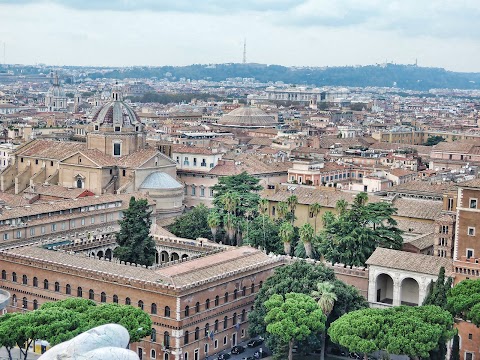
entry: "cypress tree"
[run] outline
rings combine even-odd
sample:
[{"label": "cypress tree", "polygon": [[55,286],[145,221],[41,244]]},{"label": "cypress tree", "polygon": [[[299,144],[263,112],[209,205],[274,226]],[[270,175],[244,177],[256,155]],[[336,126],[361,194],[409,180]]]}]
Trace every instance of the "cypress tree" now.
[{"label": "cypress tree", "polygon": [[459,338],[458,333],[457,332],[453,338],[453,342],[450,356],[450,360],[460,360]]},{"label": "cypress tree", "polygon": [[120,232],[117,233],[116,240],[119,246],[114,251],[114,256],[120,260],[141,265],[151,266],[155,259],[155,243],[150,234],[151,219],[150,218],[151,211],[148,210],[148,201],[145,199],[136,200],[135,197],[131,197],[128,209],[124,211],[123,219],[119,221],[120,225]]}]

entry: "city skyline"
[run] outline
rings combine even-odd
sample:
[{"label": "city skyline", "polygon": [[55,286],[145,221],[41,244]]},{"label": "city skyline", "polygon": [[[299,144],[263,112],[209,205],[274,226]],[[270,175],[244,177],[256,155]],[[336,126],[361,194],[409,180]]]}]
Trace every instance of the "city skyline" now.
[{"label": "city skyline", "polygon": [[[56,0],[35,1],[29,0],[16,1],[0,0],[0,13],[6,14],[0,24],[0,44],[6,44],[6,63],[96,66],[123,66],[146,65],[155,66],[242,62],[244,38],[247,40],[247,62],[294,66],[327,66],[366,65],[387,62],[411,64],[417,59],[419,66],[440,67],[455,71],[480,72],[480,67],[475,60],[480,54],[480,46],[476,41],[480,33],[474,22],[480,11],[480,5],[471,0],[453,2],[446,0],[417,3],[409,0],[405,2],[372,0],[364,1],[344,0],[333,3],[321,0],[291,1],[234,1],[225,2],[214,0],[199,2],[185,0],[172,3],[160,1],[84,1],[80,3]],[[0,59],[3,64],[3,50]]]}]

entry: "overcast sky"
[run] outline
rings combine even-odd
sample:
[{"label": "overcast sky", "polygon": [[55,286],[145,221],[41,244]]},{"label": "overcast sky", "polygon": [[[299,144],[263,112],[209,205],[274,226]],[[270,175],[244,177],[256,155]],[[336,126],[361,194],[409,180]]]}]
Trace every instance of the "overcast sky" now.
[{"label": "overcast sky", "polygon": [[329,66],[377,64],[386,61],[405,64],[417,61],[420,66],[436,66],[458,71],[480,71],[480,0],[197,0],[0,0],[0,59],[3,63],[3,42],[6,43],[6,63],[69,65],[91,65],[114,66],[141,65],[184,65],[196,63],[242,62],[244,37],[247,41],[247,62],[305,66]]}]

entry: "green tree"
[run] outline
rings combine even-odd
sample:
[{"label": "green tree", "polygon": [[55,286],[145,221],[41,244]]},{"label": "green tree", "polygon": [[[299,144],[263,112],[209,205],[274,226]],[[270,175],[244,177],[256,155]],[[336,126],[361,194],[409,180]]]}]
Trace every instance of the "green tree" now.
[{"label": "green tree", "polygon": [[259,202],[258,207],[258,211],[262,219],[263,229],[263,240],[264,248],[266,247],[266,243],[265,224],[265,219],[268,215],[269,203],[267,199],[260,199]]},{"label": "green tree", "polygon": [[378,350],[383,350],[390,354],[405,355],[414,358],[429,356],[429,352],[435,349],[441,339],[450,339],[453,335],[453,317],[446,311],[437,306],[428,306],[414,307],[402,306],[385,309],[376,309],[372,308],[355,311],[346,314],[331,324],[328,332],[332,341],[354,352],[364,353],[366,359],[368,354]]},{"label": "green tree", "polygon": [[361,193],[356,196],[350,209],[346,209],[345,204],[337,204],[337,208],[341,209],[337,216],[328,211],[323,215],[324,228],[319,235],[319,245],[318,250],[327,260],[333,263],[341,263],[351,266],[364,266],[365,262],[377,247],[383,247],[396,249],[400,249],[403,243],[402,232],[396,227],[397,223],[391,216],[397,211],[390,203],[375,203],[367,204],[368,197],[365,193]]},{"label": "green tree", "polygon": [[432,146],[436,145],[441,142],[443,142],[446,140],[441,136],[429,136],[427,140],[423,145],[428,146]]},{"label": "green tree", "polygon": [[447,297],[447,310],[456,318],[460,318],[467,321],[470,321],[478,327],[480,326],[480,280],[475,280],[467,279],[462,281],[449,290]]},{"label": "green tree", "polygon": [[[312,291],[312,296],[317,299],[318,305],[322,310],[327,318],[333,310],[334,305],[337,297],[334,291],[334,286],[332,283],[324,281],[317,284],[317,290]],[[325,331],[322,331],[321,335],[322,337],[322,344],[320,358],[322,360],[324,360],[325,356],[325,350],[326,340]]]},{"label": "green tree", "polygon": [[14,326],[16,320],[11,318],[13,317],[24,316],[20,313],[8,313],[0,317],[0,346],[2,346],[6,349],[9,359],[12,360],[12,356],[11,352],[13,348],[15,348],[19,330],[18,327]]},{"label": "green tree", "polygon": [[224,213],[225,211],[224,223],[227,233],[230,245],[232,244],[235,237],[236,229],[237,206],[238,206],[240,199],[239,195],[235,192],[231,191],[228,191],[221,196],[221,203],[223,207]]},{"label": "green tree", "polygon": [[[244,242],[256,248],[260,247],[265,249],[267,253],[271,252],[279,255],[282,251],[282,243],[279,234],[279,227],[278,222],[274,221],[268,216],[257,216],[251,221],[245,221],[243,224],[243,231],[245,234]],[[248,225],[248,231],[246,230]]]},{"label": "green tree", "polygon": [[173,224],[168,227],[169,231],[179,237],[192,239],[203,238],[212,239],[213,229],[212,231],[209,223],[210,211],[204,204],[200,204],[181,216],[176,218]]},{"label": "green tree", "polygon": [[320,332],[324,330],[326,318],[322,311],[318,306],[313,298],[307,295],[300,293],[287,293],[284,298],[282,295],[273,294],[264,304],[267,311],[265,318],[267,332],[277,337],[283,343],[288,345],[288,359],[293,360],[293,348],[295,341],[305,340],[313,333]]},{"label": "green tree", "polygon": [[294,228],[291,223],[284,221],[281,225],[278,233],[283,243],[284,247],[284,252],[287,256],[291,254],[291,243],[294,237],[295,232]]},{"label": "green tree", "polygon": [[[266,326],[264,320],[267,311],[263,303],[273,294],[284,295],[290,292],[300,293],[311,295],[316,288],[316,284],[320,282],[327,281],[334,284],[334,291],[338,300],[335,302],[334,307],[328,318],[328,324],[347,312],[367,307],[368,304],[355,288],[335,279],[333,271],[322,264],[312,264],[302,260],[276,269],[274,275],[267,279],[260,290],[255,300],[254,308],[249,315],[249,332],[250,336],[260,335],[265,337],[267,344],[277,355],[281,359],[285,359],[285,352],[282,358],[282,352],[287,350],[275,337],[266,332]],[[318,334],[310,336],[307,340],[298,343],[300,349],[306,353],[314,350],[320,347],[320,336]]]},{"label": "green tree", "polygon": [[207,218],[207,224],[210,228],[213,238],[214,241],[216,241],[216,237],[218,230],[218,229],[221,224],[221,217],[219,213],[216,209],[213,209],[209,211]]},{"label": "green tree", "polygon": [[295,216],[295,211],[298,204],[298,198],[296,195],[292,195],[288,197],[286,202],[290,211],[291,221],[291,222],[293,226],[296,217]]},{"label": "green tree", "polygon": [[148,210],[148,203],[146,199],[142,199],[136,200],[135,197],[131,197],[128,209],[124,211],[124,215],[123,219],[119,221],[120,225],[120,232],[117,233],[116,240],[119,246],[114,251],[114,256],[122,261],[144,265],[151,266],[155,260],[155,243],[150,234],[151,218],[150,220],[151,211]]},{"label": "green tree", "polygon": [[300,239],[304,246],[306,255],[309,258],[313,257],[312,256],[312,242],[314,238],[314,229],[309,223],[305,223],[299,228]]},{"label": "green tree", "polygon": [[313,215],[314,219],[314,233],[316,236],[317,232],[317,222],[318,214],[320,213],[321,209],[321,205],[318,203],[314,203],[309,206],[309,212]]},{"label": "green tree", "polygon": [[456,332],[453,338],[453,342],[450,355],[450,360],[460,360],[460,356],[459,337],[458,332]]},{"label": "green tree", "polygon": [[288,208],[288,204],[285,202],[279,202],[277,205],[277,209],[278,219],[281,220],[285,220],[289,210]]}]

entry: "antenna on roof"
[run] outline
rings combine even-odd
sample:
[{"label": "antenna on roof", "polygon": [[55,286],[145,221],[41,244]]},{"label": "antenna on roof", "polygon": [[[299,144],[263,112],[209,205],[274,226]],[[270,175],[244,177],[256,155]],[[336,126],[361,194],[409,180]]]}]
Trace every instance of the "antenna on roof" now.
[{"label": "antenna on roof", "polygon": [[243,64],[246,64],[247,59],[246,58],[246,38],[244,38],[243,54]]}]

